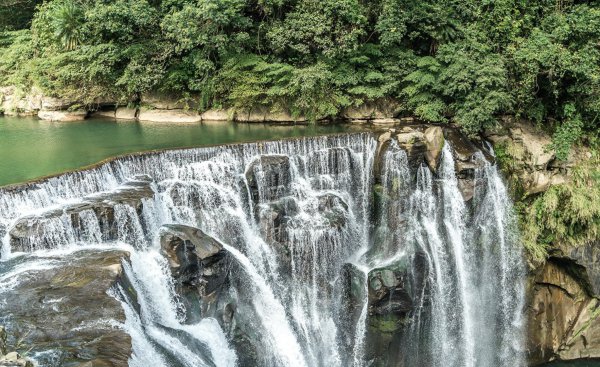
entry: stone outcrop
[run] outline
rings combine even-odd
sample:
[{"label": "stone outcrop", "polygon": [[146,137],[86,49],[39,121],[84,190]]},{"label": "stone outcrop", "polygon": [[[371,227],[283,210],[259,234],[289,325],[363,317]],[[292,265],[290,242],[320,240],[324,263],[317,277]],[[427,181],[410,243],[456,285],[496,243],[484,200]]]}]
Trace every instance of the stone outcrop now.
[{"label": "stone outcrop", "polygon": [[202,121],[229,121],[233,119],[233,111],[232,111],[225,109],[209,109],[211,110],[204,111],[201,115]]},{"label": "stone outcrop", "polygon": [[510,157],[511,163],[510,171],[515,174],[525,194],[530,195],[546,191],[550,186],[564,183],[567,179],[569,169],[573,163],[572,159],[565,162],[558,162],[553,151],[550,147],[551,137],[530,122],[522,120],[517,120],[511,117],[506,117],[498,126],[485,132],[485,137],[493,143],[496,150],[502,150]]},{"label": "stone outcrop", "polygon": [[[176,290],[180,295],[183,302],[187,321],[197,321],[200,316],[210,315],[217,318],[224,325],[231,321],[231,317],[228,306],[229,276],[231,261],[229,254],[224,250],[222,244],[199,229],[183,225],[169,225],[161,228],[161,252],[167,257],[171,271],[175,281]],[[196,305],[201,305],[201,312],[195,309]]]},{"label": "stone outcrop", "polygon": [[305,117],[299,116],[295,117],[287,111],[272,111],[266,108],[258,108],[253,110],[243,111],[235,111],[235,121],[242,122],[294,122],[303,123],[307,121]]},{"label": "stone outcrop", "polygon": [[586,358],[600,358],[600,301],[589,294],[580,277],[583,269],[569,259],[561,258],[551,258],[538,272],[531,287],[529,294],[531,298],[527,309],[528,329],[528,342],[529,360],[532,365],[536,365],[555,360],[570,360]]},{"label": "stone outcrop", "polygon": [[238,303],[238,299],[250,299],[253,295],[242,277],[244,273],[233,259],[230,253],[226,251],[221,243],[197,228],[181,225],[171,225],[161,228],[161,250],[169,261],[169,265],[175,281],[175,290],[179,295],[184,309],[180,311],[185,315],[186,322],[191,323],[198,322],[201,317],[212,317],[217,320],[225,332],[231,339],[232,344],[237,352],[239,365],[249,366],[258,365],[260,340],[256,333],[253,317],[254,313],[252,308],[243,309],[245,302]]},{"label": "stone outcrop", "polygon": [[62,122],[80,121],[86,118],[88,114],[88,110],[81,108],[75,108],[79,103],[75,101],[46,96],[38,88],[33,88],[28,91],[22,91],[14,87],[2,87],[0,90],[0,112],[6,115],[21,116],[36,116],[43,120]]},{"label": "stone outcrop", "polygon": [[29,360],[23,357],[17,352],[11,352],[4,355],[0,355],[0,367],[34,367],[34,364]]},{"label": "stone outcrop", "polygon": [[41,91],[34,89],[28,93],[21,91],[14,87],[2,87],[0,90],[0,113],[4,113],[5,115],[20,116],[28,116],[37,115],[38,111],[42,109],[42,99],[43,97]]},{"label": "stone outcrop", "polygon": [[[0,292],[0,312],[5,315],[11,315],[7,328],[7,349],[30,355],[36,355],[41,366],[127,366],[131,351],[131,338],[123,328],[115,326],[125,322],[125,314],[120,302],[107,292],[119,283],[125,290],[130,288],[123,271],[122,262],[128,260],[128,253],[120,250],[102,250],[94,249],[75,252],[66,256],[52,258],[52,266],[41,271],[32,270],[20,276],[19,282],[13,288]],[[0,366],[29,366],[26,364],[5,364],[0,360]]]},{"label": "stone outcrop", "polygon": [[137,119],[140,121],[154,122],[165,123],[196,123],[201,122],[202,119],[200,114],[198,112],[186,110],[176,109],[172,110],[160,109],[150,109],[142,108],[137,115]]},{"label": "stone outcrop", "polygon": [[64,122],[68,122],[83,121],[87,116],[87,111],[80,110],[74,111],[50,111],[42,110],[38,112],[38,118],[49,121]]},{"label": "stone outcrop", "polygon": [[135,120],[138,114],[138,110],[133,108],[124,107],[120,107],[116,109],[115,114],[115,118],[118,119],[131,120]]},{"label": "stone outcrop", "polygon": [[394,123],[398,122],[401,120],[396,118],[399,112],[400,104],[393,100],[378,100],[380,101],[369,102],[357,107],[348,107],[342,114],[343,118],[356,123],[369,122],[377,124]]}]

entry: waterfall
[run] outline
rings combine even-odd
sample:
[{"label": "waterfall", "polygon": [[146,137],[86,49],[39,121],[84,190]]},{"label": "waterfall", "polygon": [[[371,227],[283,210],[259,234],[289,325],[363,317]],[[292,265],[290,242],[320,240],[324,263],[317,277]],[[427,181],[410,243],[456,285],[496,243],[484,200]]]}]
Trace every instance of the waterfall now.
[{"label": "waterfall", "polygon": [[[472,200],[465,204],[456,173],[452,147],[446,142],[436,171],[424,166],[410,167],[408,154],[394,141],[382,152],[379,174],[376,169],[377,140],[369,133],[138,154],[114,160],[88,170],[66,174],[37,183],[0,191],[0,284],[10,287],[13,275],[43,270],[52,265],[52,257],[37,259],[34,254],[69,253],[90,247],[124,249],[130,254],[122,264],[129,288],[117,284],[110,292],[124,308],[126,320],[121,326],[132,338],[131,366],[233,366],[251,362],[261,366],[369,366],[371,341],[371,318],[377,317],[371,288],[373,271],[406,269],[404,294],[411,298],[412,310],[408,313],[399,353],[407,366],[517,366],[524,364],[521,338],[523,297],[522,264],[506,189],[496,169],[480,155],[474,175],[475,191]],[[180,292],[160,240],[172,224],[194,226],[215,240],[227,255],[227,286],[215,304],[202,304],[195,308]],[[226,304],[235,305],[234,322],[224,322],[221,308]],[[353,301],[342,284],[352,281],[360,285]],[[353,279],[346,279],[345,266],[354,266]],[[378,191],[382,199],[375,206],[371,194]],[[240,345],[256,352],[239,354]],[[380,190],[374,183],[378,174]]]},{"label": "waterfall", "polygon": [[[413,289],[414,308],[411,327],[403,343],[405,366],[525,366],[523,341],[524,267],[511,211],[510,199],[496,167],[487,162],[481,154],[475,154],[474,194],[470,204],[464,201],[455,171],[455,162],[450,144],[446,141],[436,173],[423,164],[417,169],[415,177],[406,173],[410,170],[404,152],[394,143],[384,157],[382,177],[385,195],[389,198],[382,206],[379,222],[386,232],[385,247],[397,251],[371,261],[372,268],[389,265],[391,257],[398,262],[403,258],[414,259],[422,253],[428,264],[422,274],[409,273],[413,284],[420,283],[419,276],[427,279],[424,285]],[[430,307],[424,307],[424,303],[430,303]]]}]

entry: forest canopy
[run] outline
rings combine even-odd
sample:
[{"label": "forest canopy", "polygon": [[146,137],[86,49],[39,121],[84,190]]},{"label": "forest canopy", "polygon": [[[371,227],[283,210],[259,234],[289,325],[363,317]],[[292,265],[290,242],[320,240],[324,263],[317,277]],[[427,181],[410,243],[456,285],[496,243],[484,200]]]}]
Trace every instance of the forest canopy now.
[{"label": "forest canopy", "polygon": [[0,85],[36,86],[52,96],[79,98],[83,104],[102,98],[132,102],[150,90],[196,98],[201,109],[229,106],[241,109],[259,106],[285,110],[314,119],[337,116],[345,108],[371,101],[392,100],[399,102],[401,114],[433,122],[455,122],[472,134],[495,122],[500,115],[508,114],[533,120],[554,133],[557,154],[564,156],[572,144],[598,128],[600,111],[600,5],[594,1],[557,0],[303,0],[0,0]]}]

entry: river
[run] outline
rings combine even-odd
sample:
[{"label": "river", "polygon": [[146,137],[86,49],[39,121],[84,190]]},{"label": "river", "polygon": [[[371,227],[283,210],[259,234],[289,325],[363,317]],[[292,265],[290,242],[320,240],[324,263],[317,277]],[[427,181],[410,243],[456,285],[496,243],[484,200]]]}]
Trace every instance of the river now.
[{"label": "river", "polygon": [[78,168],[96,163],[104,159],[128,153],[159,149],[190,147],[196,147],[262,140],[273,140],[284,138],[320,135],[350,131],[351,125],[303,125],[243,124],[222,122],[170,124],[129,121],[119,121],[93,118],[80,122],[51,122],[30,118],[0,117],[0,186],[17,183]]}]

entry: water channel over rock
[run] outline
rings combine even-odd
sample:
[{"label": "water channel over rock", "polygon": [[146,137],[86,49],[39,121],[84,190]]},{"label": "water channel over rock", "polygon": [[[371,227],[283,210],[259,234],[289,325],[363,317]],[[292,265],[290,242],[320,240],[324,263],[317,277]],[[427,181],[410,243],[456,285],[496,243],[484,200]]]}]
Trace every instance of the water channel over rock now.
[{"label": "water channel over rock", "polygon": [[0,190],[0,323],[6,326],[9,344],[27,346],[29,356],[43,366],[77,366],[89,361],[108,366],[420,366],[524,366],[524,265],[507,191],[486,147],[460,146],[456,131],[428,131],[361,133],[148,153],[119,158],[85,171],[68,173],[36,183]]}]

